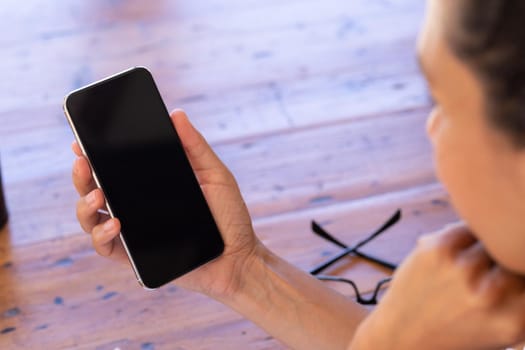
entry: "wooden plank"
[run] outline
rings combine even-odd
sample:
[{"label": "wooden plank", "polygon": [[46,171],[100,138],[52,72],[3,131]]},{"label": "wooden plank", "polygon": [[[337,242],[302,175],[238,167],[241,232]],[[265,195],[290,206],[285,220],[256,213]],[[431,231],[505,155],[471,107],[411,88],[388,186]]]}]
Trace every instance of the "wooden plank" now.
[{"label": "wooden plank", "polygon": [[[32,347],[53,349],[78,347],[85,349],[113,349],[117,346],[139,348],[149,343],[170,348],[175,346],[208,349],[217,345],[230,343],[237,348],[246,343],[261,344],[253,348],[271,348],[273,340],[231,311],[201,296],[184,291],[172,286],[156,292],[145,291],[138,286],[129,268],[114,266],[93,253],[85,235],[77,235],[64,240],[53,240],[19,251],[3,252],[0,270],[1,291],[0,306],[0,330],[16,327],[13,332],[0,334],[0,345],[4,348],[14,349]],[[219,340],[225,329],[231,332],[229,336]],[[2,239],[9,234],[3,232]]]},{"label": "wooden plank", "polygon": [[[450,203],[448,196],[440,184],[434,183],[397,192],[393,192],[332,205],[287,213],[268,218],[254,220],[257,234],[263,242],[278,254],[285,257],[294,264],[307,271],[341,251],[339,248],[317,236],[310,229],[311,220],[315,220],[334,236],[350,245],[359,241],[379,227],[398,209],[402,209],[402,220],[366,246],[363,251],[398,265],[414,247],[419,236],[441,229],[444,225],[457,221],[457,215]],[[390,271],[355,257],[349,257],[336,264],[324,273],[348,278],[356,282],[361,292],[366,293],[372,291],[378,281],[390,275]],[[336,283],[328,283],[345,295],[353,296],[353,291],[344,284]]]},{"label": "wooden plank", "polygon": [[[189,112],[195,122],[211,143],[217,143],[234,138],[246,138],[310,126],[360,118],[373,115],[379,115],[388,111],[403,110],[426,106],[426,92],[415,77],[399,74],[393,77],[382,77],[385,72],[380,72],[376,77],[362,77],[343,74],[333,79],[321,79],[302,83],[297,86],[281,87],[269,84],[258,100],[245,99],[235,93],[228,102],[222,102],[220,106],[214,103],[219,99],[194,102],[200,111]],[[33,109],[23,110],[23,116],[17,112],[7,112],[0,115],[4,122],[0,126],[0,147],[6,171],[6,181],[10,182],[10,171],[20,180],[35,176],[34,172],[27,171],[28,166],[41,169],[45,172],[63,170],[69,162],[58,164],[69,151],[69,147],[73,137],[61,112],[55,108],[45,109],[40,113]],[[397,89],[405,90],[408,94],[402,98],[398,95],[388,99],[389,91]],[[200,127],[204,118],[210,119]],[[286,122],[277,121],[282,117]],[[251,123],[255,117],[257,122]]]},{"label": "wooden plank", "polygon": [[[150,66],[158,78],[160,87],[169,105],[187,108],[212,141],[250,132],[259,132],[301,124],[304,111],[286,100],[300,98],[300,102],[328,99],[315,108],[306,108],[314,117],[321,109],[328,119],[325,107],[342,101],[342,97],[355,92],[358,100],[379,100],[377,94],[371,96],[361,90],[373,92],[376,84],[396,87],[380,93],[395,101],[421,103],[421,78],[413,76],[417,69],[412,59],[415,35],[422,6],[418,3],[400,2],[389,5],[359,1],[354,5],[333,1],[328,3],[312,3],[306,7],[300,2],[283,2],[255,10],[238,4],[240,13],[234,14],[235,22],[223,14],[173,21],[161,14],[162,21],[143,22],[133,16],[141,4],[116,7],[112,16],[123,16],[113,25],[93,25],[92,17],[85,18],[87,28],[82,27],[78,17],[80,10],[90,14],[105,3],[88,6],[79,2],[55,10],[69,18],[74,14],[76,29],[67,35],[45,36],[46,29],[24,23],[24,9],[11,15],[13,27],[39,31],[35,40],[24,40],[24,30],[15,32],[12,43],[4,45],[6,61],[0,69],[6,89],[0,98],[0,111],[21,118],[36,115],[42,118],[42,112],[58,105],[69,90],[129,66],[140,64]],[[350,108],[336,108],[347,114],[357,108],[354,100],[348,96]],[[320,91],[330,95],[316,98],[311,94]],[[396,30],[382,31],[383,25],[389,25]],[[405,87],[416,84],[417,94]],[[44,15],[38,19],[51,25]],[[358,72],[361,76],[351,77],[350,72]],[[147,18],[151,9],[142,9]],[[399,75],[392,80],[392,70]],[[387,54],[390,60],[386,63],[383,59]],[[139,22],[130,22],[126,15]],[[362,107],[353,113],[363,113]],[[273,21],[261,20],[272,16]],[[34,110],[27,111],[27,106],[33,106]],[[390,72],[384,70],[392,64]],[[48,117],[54,120],[54,113]]]},{"label": "wooden plank", "polygon": [[[417,110],[411,112],[380,116],[322,126],[301,129],[291,133],[266,135],[218,144],[214,148],[235,174],[253,218],[258,218],[296,210],[332,204],[435,182],[430,148],[424,132],[426,110]],[[77,196],[73,188],[70,174],[73,158],[68,142],[57,142],[63,139],[64,128],[56,128],[54,133],[40,129],[32,131],[26,145],[20,143],[20,135],[16,133],[4,140],[3,163],[7,201],[11,212],[13,242],[17,245],[71,234],[79,231],[74,212]],[[42,140],[37,143],[29,140]]]},{"label": "wooden plank", "polygon": [[[350,14],[359,18],[417,10],[421,11],[425,5],[412,0],[378,1],[357,0],[349,3],[339,0],[329,0],[322,3],[312,0],[290,0],[286,1],[270,0],[263,2],[255,0],[231,0],[226,2],[218,0],[204,0],[197,2],[174,2],[152,1],[147,4],[139,0],[131,0],[123,2],[96,0],[87,3],[81,0],[74,0],[64,3],[58,0],[30,0],[21,4],[15,0],[5,0],[0,11],[0,16],[3,20],[2,24],[8,28],[17,28],[16,33],[23,41],[46,39],[56,36],[73,35],[83,31],[104,30],[114,26],[137,23],[146,25],[170,22],[173,26],[185,21],[203,18],[209,21],[219,21],[236,23],[252,22],[252,25],[269,26],[269,19],[280,25],[295,25],[294,17],[305,16],[318,20],[333,14]],[[6,36],[1,38],[0,44],[16,43],[13,36]],[[36,16],[35,9],[39,10]],[[270,12],[273,16],[267,17]]]},{"label": "wooden plank", "polygon": [[[386,65],[360,70],[344,69],[324,74],[309,76],[303,78],[293,77],[289,82],[272,75],[265,76],[268,80],[257,86],[231,91],[225,96],[222,92],[197,95],[193,97],[173,100],[172,106],[183,107],[211,142],[219,142],[233,138],[243,138],[315,125],[323,121],[328,123],[391,112],[422,108],[429,105],[428,92],[411,56]],[[164,90],[169,91],[177,91],[177,80],[172,80]]]},{"label": "wooden plank", "polygon": [[[278,70],[271,68],[268,74],[259,74],[261,68],[247,63],[240,68],[204,65],[182,75],[177,67],[169,66],[156,74],[162,92],[169,107],[184,107],[197,125],[213,143],[233,137],[240,137],[315,123],[321,114],[326,122],[395,110],[414,108],[428,105],[428,98],[423,81],[414,62],[412,41],[401,45],[372,47],[364,49],[359,48],[334,56],[332,52],[322,52],[312,59],[313,54],[307,56],[310,62],[297,62],[301,57],[290,56],[289,62],[277,62]],[[29,124],[32,128],[65,125],[59,107],[63,97],[69,90],[104,76],[89,73],[90,68],[74,66],[70,71],[67,67],[55,67],[62,72],[59,76],[72,80],[69,86],[58,82],[53,85],[65,85],[54,96],[50,96],[48,87],[23,84],[22,87],[43,95],[37,98],[31,98],[31,91],[16,91],[13,96],[6,96],[0,112],[0,136],[5,137],[15,131],[26,131]],[[216,89],[210,91],[211,77],[222,79]],[[388,64],[380,63],[385,54],[391,58]],[[236,76],[233,78],[224,73],[236,69]],[[319,65],[319,61],[332,60],[329,66]],[[19,98],[21,102],[9,107],[13,100]],[[196,89],[191,90],[187,83],[195,84]],[[106,74],[124,68],[121,66]],[[318,66],[325,71],[317,72]],[[249,75],[239,74],[241,70]],[[43,80],[41,84],[50,84]],[[37,72],[26,72],[25,75]]]},{"label": "wooden plank", "polygon": [[[238,178],[259,235],[270,248],[306,270],[339,251],[310,232],[309,221],[314,219],[347,243],[355,242],[381,223],[399,206],[405,211],[403,220],[364,250],[398,262],[409,252],[418,235],[456,219],[442,188],[435,183],[429,146],[424,134],[424,120],[429,104],[425,87],[414,59],[414,42],[425,3],[413,0],[376,1],[254,0],[151,1],[55,0],[4,1],[0,11],[0,29],[9,34],[0,38],[4,61],[0,69],[0,154],[11,218],[9,230],[0,233],[0,348],[157,349],[279,349],[284,347],[246,320],[216,302],[170,286],[152,293],[139,289],[130,268],[116,266],[95,255],[87,236],[81,233],[74,212],[76,197],[70,178],[71,154],[69,147],[72,137],[60,108],[63,96],[71,89],[132,65],[150,66],[169,107],[183,107]],[[354,279],[365,293],[388,272],[350,257],[327,271]],[[352,295],[345,286],[330,284],[344,294]]]},{"label": "wooden plank", "polygon": [[71,144],[74,139],[73,134],[66,125],[52,127],[29,129],[25,132],[14,132],[4,136],[0,142],[0,147],[2,159],[2,170],[3,178],[7,187],[14,182],[21,182],[38,179],[46,185],[50,185],[45,179],[51,174],[59,174],[71,178],[71,160],[74,159],[71,149]]},{"label": "wooden plank", "polygon": [[399,263],[413,247],[418,237],[422,234],[434,231],[441,228],[446,224],[456,221],[457,217],[442,186],[436,183],[407,189],[326,206],[288,213],[254,220],[256,230],[262,241],[274,250],[305,270],[326,259],[327,253],[336,253],[340,249],[316,236],[310,232],[310,221],[314,219],[335,236],[348,243],[356,242],[381,225],[398,209],[402,209],[403,215],[401,221],[363,250]]},{"label": "wooden plank", "polygon": [[[95,255],[86,235],[77,235],[14,248],[9,242],[10,232],[3,232],[0,238],[0,330],[15,327],[13,331],[0,335],[1,348],[41,347],[50,348],[78,347],[107,349],[118,346],[133,347],[150,342],[157,348],[173,348],[210,349],[214,348],[247,349],[279,348],[278,344],[252,325],[224,307],[201,296],[168,286],[155,292],[147,292],[137,286],[130,268],[117,266]],[[418,234],[438,228],[456,218],[440,185],[430,185],[406,191],[257,220],[256,227],[259,236],[273,250],[305,269],[323,260],[338,250],[309,233],[309,219],[315,218],[324,224],[333,234],[350,243],[363,236],[378,225],[399,206],[406,213],[401,222],[364,250],[399,262],[411,248]],[[370,289],[385,272],[353,259],[349,259],[331,271],[353,278],[364,291]]]},{"label": "wooden plank", "polygon": [[425,110],[418,110],[408,113],[403,113],[304,129],[290,134],[276,134],[221,146],[216,149],[236,176],[252,214],[256,218],[301,209],[351,200],[435,182],[432,162],[431,149],[424,132]]}]

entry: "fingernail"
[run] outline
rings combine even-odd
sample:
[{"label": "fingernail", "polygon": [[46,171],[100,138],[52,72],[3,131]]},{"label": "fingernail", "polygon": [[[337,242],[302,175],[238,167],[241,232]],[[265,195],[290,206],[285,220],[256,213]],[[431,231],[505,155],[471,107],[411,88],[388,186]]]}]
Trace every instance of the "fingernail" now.
[{"label": "fingernail", "polygon": [[110,219],[103,224],[103,228],[105,232],[109,232],[113,230],[115,226],[114,221]]},{"label": "fingernail", "polygon": [[86,197],[86,201],[90,206],[94,204],[96,200],[96,195],[94,191],[91,191]]}]

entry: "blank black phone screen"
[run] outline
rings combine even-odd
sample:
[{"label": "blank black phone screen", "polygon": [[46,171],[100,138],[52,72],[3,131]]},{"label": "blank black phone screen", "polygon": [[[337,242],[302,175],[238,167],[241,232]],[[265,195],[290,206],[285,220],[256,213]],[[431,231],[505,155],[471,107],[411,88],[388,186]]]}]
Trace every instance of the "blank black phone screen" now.
[{"label": "blank black phone screen", "polygon": [[144,68],[135,68],[74,92],[67,97],[65,106],[75,130],[100,184],[112,213],[121,221],[121,233],[142,284],[149,288],[156,288],[219,256],[224,248],[222,238],[164,104],[150,72]]}]

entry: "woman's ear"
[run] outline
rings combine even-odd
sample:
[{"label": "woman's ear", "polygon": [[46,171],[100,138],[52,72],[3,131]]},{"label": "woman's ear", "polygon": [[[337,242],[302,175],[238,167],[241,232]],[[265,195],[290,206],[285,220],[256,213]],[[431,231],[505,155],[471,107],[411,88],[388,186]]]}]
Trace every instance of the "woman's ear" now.
[{"label": "woman's ear", "polygon": [[435,145],[436,137],[439,130],[441,118],[439,107],[434,107],[431,112],[427,120],[426,125],[426,131],[429,138],[434,145]]}]

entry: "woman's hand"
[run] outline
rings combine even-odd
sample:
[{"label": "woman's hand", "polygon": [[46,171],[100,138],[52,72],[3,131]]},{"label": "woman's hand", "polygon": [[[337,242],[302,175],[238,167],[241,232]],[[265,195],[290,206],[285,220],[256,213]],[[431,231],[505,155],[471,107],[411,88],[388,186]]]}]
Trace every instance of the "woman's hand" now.
[{"label": "woman's hand", "polygon": [[[203,137],[191,124],[183,111],[177,109],[170,114],[172,120],[218,226],[225,244],[224,253],[217,259],[177,279],[175,283],[183,287],[217,297],[223,297],[236,292],[244,268],[255,254],[260,243],[254,234],[249,214],[234,177],[213,151]],[[73,182],[81,197],[77,204],[77,217],[84,231],[91,234],[93,245],[98,254],[123,262],[128,263],[128,258],[119,238],[120,224],[117,218],[112,219],[98,211],[106,206],[103,192],[96,187],[88,161],[83,155],[78,144],[74,142],[72,148],[77,157],[73,167]],[[133,192],[130,188],[129,197],[133,197]]]},{"label": "woman's hand", "polygon": [[[366,313],[364,309],[328,287],[308,274],[270,252],[255,236],[247,209],[235,180],[232,175],[211,149],[204,139],[192,126],[183,111],[177,110],[170,115],[225,243],[224,253],[218,258],[179,278],[174,283],[185,288],[204,293],[234,309],[263,328],[270,334],[293,348],[302,349],[340,349],[346,345]],[[81,197],[77,206],[77,215],[82,228],[91,235],[95,249],[99,254],[127,263],[127,256],[119,238],[120,225],[118,219],[111,219],[97,211],[104,208],[104,196],[94,183],[88,162],[82,155],[79,145],[74,142],[73,149],[78,158],[73,166],[73,181]],[[133,197],[131,188],[128,196]]]},{"label": "woman's hand", "polygon": [[463,349],[467,350],[486,349],[501,349],[525,340],[525,278],[514,274],[495,264],[487,254],[482,245],[464,226],[446,228],[443,232],[426,236],[419,241],[416,249],[406,260],[395,274],[392,284],[379,305],[361,325],[350,349],[401,349],[405,350],[418,349]]}]

